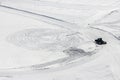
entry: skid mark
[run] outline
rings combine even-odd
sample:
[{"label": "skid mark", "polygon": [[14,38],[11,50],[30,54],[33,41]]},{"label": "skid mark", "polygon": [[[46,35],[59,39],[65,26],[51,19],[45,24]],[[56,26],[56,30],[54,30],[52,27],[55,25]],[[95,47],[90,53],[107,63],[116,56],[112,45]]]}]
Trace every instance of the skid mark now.
[{"label": "skid mark", "polygon": [[17,46],[23,47],[30,50],[37,50],[44,49],[56,51],[57,50],[64,50],[64,49],[69,47],[76,46],[76,47],[80,45],[79,44],[84,40],[81,38],[79,33],[75,33],[73,34],[69,31],[66,30],[62,31],[54,29],[25,29],[27,30],[19,31],[13,34],[8,36],[7,39],[7,41]]}]

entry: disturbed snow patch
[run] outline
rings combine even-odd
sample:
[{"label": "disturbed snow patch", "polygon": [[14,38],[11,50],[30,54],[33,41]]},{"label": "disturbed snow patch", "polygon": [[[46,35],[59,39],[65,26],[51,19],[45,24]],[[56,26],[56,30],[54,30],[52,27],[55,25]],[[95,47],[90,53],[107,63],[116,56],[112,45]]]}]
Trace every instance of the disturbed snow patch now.
[{"label": "disturbed snow patch", "polygon": [[[83,57],[91,58],[92,55],[96,53],[99,49],[96,48],[98,48],[94,42],[92,41],[91,40],[92,37],[90,36],[89,31],[91,30],[86,30],[86,34],[84,30],[82,34],[82,32],[75,32],[64,29],[59,30],[57,29],[48,29],[34,28],[32,29],[25,29],[12,34],[7,37],[7,41],[11,44],[15,44],[13,45],[30,50],[36,50],[41,52],[43,50],[49,51],[54,54],[49,55],[43,54],[43,55],[49,56],[47,58],[55,58],[51,55],[58,55],[58,51],[60,54],[64,54],[65,55],[60,58],[57,58],[58,56],[53,60],[51,61],[48,60],[48,61],[42,63],[40,62],[37,64],[33,64],[30,66],[24,67],[23,65],[22,69],[27,69],[25,68],[32,69],[42,69],[42,70],[47,68],[52,68],[57,66],[58,67],[66,65],[68,63],[74,62],[75,61],[79,59],[87,59]],[[91,38],[86,37],[88,36],[91,37]],[[44,57],[41,58],[44,60]],[[16,69],[20,69],[22,68],[18,68]],[[40,53],[38,54],[42,54],[42,53]],[[94,32],[93,35],[94,37]],[[86,36],[84,35],[88,35]]]},{"label": "disturbed snow patch", "polygon": [[82,57],[83,56],[90,55],[92,53],[88,53],[84,51],[85,50],[78,48],[72,47],[68,49],[63,51],[64,52],[70,56],[72,57],[73,56],[78,56],[78,55]]},{"label": "disturbed snow patch", "polygon": [[80,33],[71,33],[70,31],[64,30],[48,29],[25,29],[27,30],[19,31],[13,34],[8,36],[7,39],[7,41],[17,46],[23,47],[30,50],[39,50],[41,49],[54,50],[52,51],[57,50],[64,50],[66,48],[72,47],[76,46],[75,47],[79,46],[79,44],[84,40],[80,37]]}]

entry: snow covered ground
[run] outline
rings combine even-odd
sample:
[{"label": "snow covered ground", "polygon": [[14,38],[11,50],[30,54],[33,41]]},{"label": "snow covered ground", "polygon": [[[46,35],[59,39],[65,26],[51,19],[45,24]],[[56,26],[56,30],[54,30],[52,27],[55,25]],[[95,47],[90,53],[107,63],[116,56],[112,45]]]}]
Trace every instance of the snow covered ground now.
[{"label": "snow covered ground", "polygon": [[[119,1],[115,0],[100,0],[102,1],[94,0],[60,0],[62,1],[54,0],[14,0],[10,0],[12,1],[7,0],[3,1],[1,0],[0,7],[0,22],[1,20],[0,27],[0,80],[119,80],[120,78],[120,27],[119,20],[120,14],[119,5]],[[105,45],[97,45],[94,40],[98,38],[101,38],[108,43]]]}]

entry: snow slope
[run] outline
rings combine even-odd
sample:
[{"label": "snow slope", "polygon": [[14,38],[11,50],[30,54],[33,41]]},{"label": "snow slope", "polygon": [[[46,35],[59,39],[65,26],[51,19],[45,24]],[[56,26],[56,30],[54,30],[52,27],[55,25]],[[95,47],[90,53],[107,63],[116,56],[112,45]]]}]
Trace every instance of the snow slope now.
[{"label": "snow slope", "polygon": [[[74,4],[69,1],[64,2],[63,0],[60,2],[39,1],[39,5],[37,4],[39,8],[35,9],[36,7],[32,2],[26,0],[27,4],[23,4],[24,2],[12,0],[14,1],[7,1],[1,2],[0,9],[0,22],[1,20],[0,27],[0,56],[0,78],[4,80],[22,80],[62,80],[89,80],[87,79],[96,80],[119,80],[120,76],[120,68],[119,70],[120,64],[120,58],[119,60],[120,54],[120,44],[119,40],[120,36],[119,29],[119,2],[110,0],[109,3],[101,0],[100,2],[96,0],[92,2],[90,0],[85,2],[86,1],[80,2],[82,4],[79,5],[75,3]],[[105,41],[107,41],[107,45],[95,45],[94,40],[101,37]],[[91,2],[89,5],[85,3]],[[113,7],[109,4],[114,4]],[[53,4],[57,2],[57,5]],[[65,6],[61,6],[62,3]],[[104,5],[99,5],[102,3]],[[96,4],[97,5],[91,5]]]}]

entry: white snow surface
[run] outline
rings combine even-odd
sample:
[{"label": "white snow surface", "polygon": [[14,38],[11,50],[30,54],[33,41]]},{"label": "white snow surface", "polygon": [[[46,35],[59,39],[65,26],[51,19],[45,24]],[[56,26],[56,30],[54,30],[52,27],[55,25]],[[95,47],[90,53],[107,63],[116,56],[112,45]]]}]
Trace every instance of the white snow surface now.
[{"label": "white snow surface", "polygon": [[[119,20],[120,22],[120,18],[119,0],[10,0],[0,0],[0,22],[1,20],[0,27],[0,80],[119,80],[120,78],[120,25]],[[99,45],[95,44],[94,39],[101,38],[108,43],[105,45]]]}]

